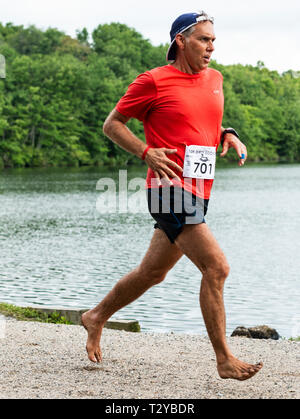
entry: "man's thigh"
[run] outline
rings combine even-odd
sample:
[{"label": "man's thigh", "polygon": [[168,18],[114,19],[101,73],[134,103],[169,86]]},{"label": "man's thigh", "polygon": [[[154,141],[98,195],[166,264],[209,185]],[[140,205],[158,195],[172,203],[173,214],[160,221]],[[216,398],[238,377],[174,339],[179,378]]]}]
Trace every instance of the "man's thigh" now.
[{"label": "man's thigh", "polygon": [[176,263],[182,256],[183,254],[179,247],[176,244],[172,244],[163,231],[159,229],[155,229],[150,245],[141,263],[139,268],[144,271],[149,272],[153,274],[163,274],[168,272]]},{"label": "man's thigh", "polygon": [[203,273],[208,269],[213,268],[211,269],[225,268],[228,266],[226,258],[217,241],[210,230],[206,223],[191,225],[185,225],[182,232],[177,238],[175,242],[176,244],[181,250],[201,271]]}]

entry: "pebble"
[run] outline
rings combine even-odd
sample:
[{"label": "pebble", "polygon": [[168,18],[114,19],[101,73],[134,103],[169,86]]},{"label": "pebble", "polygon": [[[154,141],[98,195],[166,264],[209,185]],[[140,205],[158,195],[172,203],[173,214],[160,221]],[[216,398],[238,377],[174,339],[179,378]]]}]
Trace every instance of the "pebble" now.
[{"label": "pebble", "polygon": [[223,380],[218,376],[213,349],[207,336],[167,334],[157,333],[133,333],[108,329],[104,329],[102,340],[103,362],[99,364],[93,364],[87,359],[85,351],[86,332],[81,326],[61,325],[17,321],[9,318],[6,322],[6,336],[1,339],[0,364],[1,373],[0,388],[0,398],[37,399],[83,399],[88,398],[109,399],[128,398],[155,399],[159,388],[159,399],[212,399],[216,398],[231,399],[257,399],[262,398],[277,399],[300,399],[300,383],[299,364],[300,342],[293,342],[286,340],[260,340],[237,337],[228,337],[228,343],[235,356],[251,364],[263,360],[264,368],[248,381]]}]

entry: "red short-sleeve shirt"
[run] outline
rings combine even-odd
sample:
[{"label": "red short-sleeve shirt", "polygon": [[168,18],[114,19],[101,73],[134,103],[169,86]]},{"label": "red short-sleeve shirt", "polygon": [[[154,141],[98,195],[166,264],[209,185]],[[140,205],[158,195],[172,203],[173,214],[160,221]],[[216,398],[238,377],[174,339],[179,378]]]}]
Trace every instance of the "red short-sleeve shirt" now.
[{"label": "red short-sleeve shirt", "polygon": [[[136,118],[143,122],[147,144],[156,148],[164,147],[178,150],[175,154],[169,154],[168,158],[176,162],[179,166],[183,166],[186,145],[203,145],[218,148],[220,141],[224,102],[223,91],[223,78],[220,72],[209,67],[197,74],[192,75],[179,71],[171,65],[166,65],[139,75],[129,87],[125,95],[121,98],[116,107],[117,111],[125,116]],[[182,182],[173,180],[174,185],[181,185],[201,198],[209,199],[213,180],[206,179],[200,183],[194,180],[186,185],[181,173],[177,172]],[[147,175],[147,187],[154,187],[150,180],[156,177],[150,168]]]}]

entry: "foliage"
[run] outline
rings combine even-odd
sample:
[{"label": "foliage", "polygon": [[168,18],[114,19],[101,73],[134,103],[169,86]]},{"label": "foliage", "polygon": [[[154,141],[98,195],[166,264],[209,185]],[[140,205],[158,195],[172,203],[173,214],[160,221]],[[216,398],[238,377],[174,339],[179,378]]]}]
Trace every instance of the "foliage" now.
[{"label": "foliage", "polygon": [[6,316],[13,317],[19,320],[27,320],[47,323],[64,324],[72,324],[58,313],[54,311],[53,313],[47,314],[41,311],[32,308],[26,307],[18,307],[14,305],[5,303],[0,303],[0,313]]},{"label": "foliage", "polygon": [[[102,165],[123,166],[137,163],[136,158],[118,147],[103,135],[102,128],[105,119],[135,77],[146,70],[165,64],[166,45],[154,46],[139,33],[123,24],[115,23],[100,25],[89,35],[87,29],[77,30],[75,39],[52,27],[43,31],[31,25],[27,28],[10,23],[0,26],[0,53],[6,57],[6,79],[0,79],[0,168],[9,167]],[[224,66],[212,61],[212,66],[222,72],[224,80],[225,108],[223,126],[232,126],[239,132],[249,151],[249,160],[300,162],[300,72],[289,71],[281,75],[275,71],[269,71],[261,61],[255,66],[230,65]],[[144,140],[143,126],[138,120],[130,120],[128,126],[140,138]],[[236,157],[229,153],[228,160]]]}]

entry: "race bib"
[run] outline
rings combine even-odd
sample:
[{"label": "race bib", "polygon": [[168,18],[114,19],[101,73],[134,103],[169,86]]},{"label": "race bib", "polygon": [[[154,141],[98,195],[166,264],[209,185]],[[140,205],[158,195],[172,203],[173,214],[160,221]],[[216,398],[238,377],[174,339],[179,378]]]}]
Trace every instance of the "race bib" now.
[{"label": "race bib", "polygon": [[214,179],[215,172],[216,154],[216,148],[214,147],[191,145],[186,147],[183,171],[183,177],[191,178],[206,179]]}]

